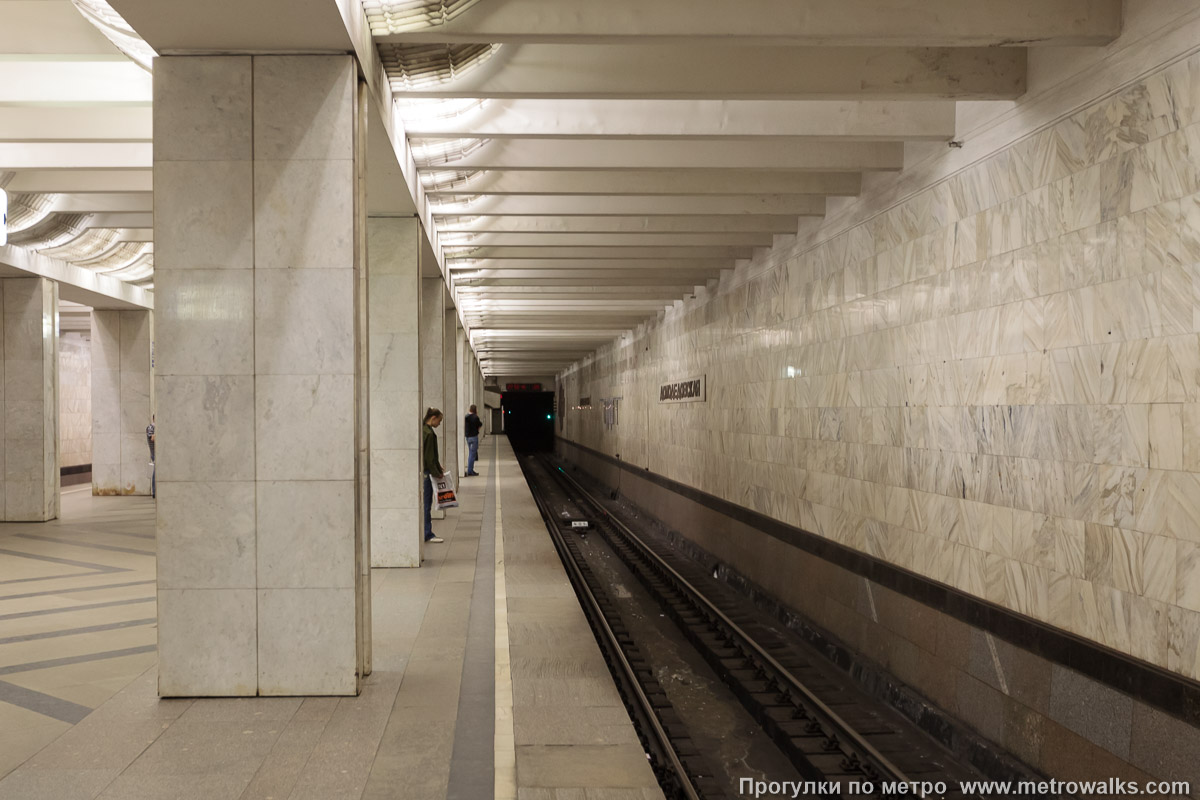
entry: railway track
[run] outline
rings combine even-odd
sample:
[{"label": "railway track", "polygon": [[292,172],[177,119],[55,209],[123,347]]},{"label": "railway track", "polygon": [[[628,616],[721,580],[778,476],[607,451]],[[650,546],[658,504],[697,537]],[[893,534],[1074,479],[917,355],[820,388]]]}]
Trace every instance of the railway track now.
[{"label": "railway track", "polygon": [[582,554],[580,532],[600,537],[657,602],[803,778],[804,786],[771,786],[772,781],[740,786],[743,796],[803,796],[881,797],[907,795],[953,799],[985,795],[961,793],[961,782],[987,779],[962,763],[894,711],[860,690],[807,645],[765,618],[746,599],[665,544],[639,534],[608,512],[603,503],[546,456],[523,456],[520,464],[590,621],[668,798],[716,798],[730,795],[713,777],[714,770],[691,740],[637,645],[628,634],[611,597]]}]

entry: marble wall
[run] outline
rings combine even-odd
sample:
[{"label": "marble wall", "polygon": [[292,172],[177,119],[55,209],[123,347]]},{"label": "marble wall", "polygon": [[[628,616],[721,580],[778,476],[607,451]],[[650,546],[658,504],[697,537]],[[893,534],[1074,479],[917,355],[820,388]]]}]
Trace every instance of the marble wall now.
[{"label": "marble wall", "polygon": [[[642,330],[563,373],[568,406],[591,395],[594,409],[568,413],[565,437],[603,451],[1175,672],[1200,679],[1200,56],[1193,55],[1085,108],[836,235],[771,251]],[[659,404],[659,384],[706,374],[708,402]],[[621,396],[619,424],[606,430],[598,400]]]},{"label": "marble wall", "polygon": [[3,422],[3,434],[0,458],[4,467],[2,484],[3,504],[2,521],[45,521],[58,517],[60,484],[58,433],[58,333],[56,319],[58,300],[58,284],[42,278],[12,278],[0,280],[0,366],[2,377],[0,400]]},{"label": "marble wall", "polygon": [[87,465],[91,465],[92,453],[91,373],[90,352],[90,339],[81,333],[62,333],[59,338],[59,409],[60,468]]},{"label": "marble wall", "polygon": [[154,78],[158,467],[159,692],[164,696],[247,695],[347,695],[357,693],[363,660],[360,512],[362,418],[358,372],[362,359],[359,257],[362,202],[357,178],[357,69],[350,55],[166,57],[157,59]]},{"label": "marble wall", "polygon": [[421,288],[418,260],[421,231],[417,218],[368,218],[370,395],[371,405],[371,562],[374,567],[419,567],[422,532],[421,441],[421,389],[419,312]]},{"label": "marble wall", "polygon": [[146,429],[154,412],[151,400],[152,377],[151,356],[153,337],[153,313],[146,310],[115,310],[93,309],[91,331],[92,495],[151,495],[154,468],[151,464]]}]

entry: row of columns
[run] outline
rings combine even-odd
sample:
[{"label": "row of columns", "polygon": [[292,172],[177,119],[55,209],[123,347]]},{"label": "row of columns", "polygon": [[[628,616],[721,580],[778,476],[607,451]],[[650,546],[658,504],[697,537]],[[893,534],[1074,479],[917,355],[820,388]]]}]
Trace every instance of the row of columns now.
[{"label": "row of columns", "polygon": [[[445,412],[439,438],[443,467],[457,477],[466,469],[462,419],[469,404],[482,405],[482,377],[440,273],[422,260],[422,230],[417,218],[365,216],[365,97],[352,56],[164,56],[155,68],[156,310],[94,310],[92,327],[93,493],[104,495],[149,494],[157,468],[159,691],[162,696],[355,695],[370,668],[370,567],[419,567],[423,555],[421,420],[426,406]],[[57,284],[43,278],[0,279],[0,408],[3,412],[3,520],[40,521],[57,517],[59,500]],[[156,465],[150,465],[145,428],[157,411]]]},{"label": "row of columns", "polygon": [[365,97],[351,56],[164,56],[155,66],[156,321],[158,349],[153,388],[158,406],[159,691],[162,696],[353,695],[370,669],[370,567],[417,567],[422,557],[421,418],[426,407],[442,408],[441,461],[449,473],[460,475],[460,423],[465,401],[478,396],[459,321],[439,272],[422,264],[421,227],[416,218],[365,216]]},{"label": "row of columns", "polygon": [[[0,522],[40,522],[58,518],[60,502],[59,381],[58,284],[46,278],[0,278],[0,409],[3,413],[3,435],[0,439]],[[91,348],[92,467],[93,495],[151,495],[153,472],[146,440],[146,429],[152,413],[151,358],[153,313],[147,310],[95,310],[92,315]]]}]

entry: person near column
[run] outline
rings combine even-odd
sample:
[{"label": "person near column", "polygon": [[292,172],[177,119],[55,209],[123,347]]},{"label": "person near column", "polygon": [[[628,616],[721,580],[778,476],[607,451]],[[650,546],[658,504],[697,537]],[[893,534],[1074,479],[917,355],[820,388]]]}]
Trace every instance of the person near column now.
[{"label": "person near column", "polygon": [[474,465],[477,458],[480,432],[483,424],[477,413],[477,406],[473,404],[469,407],[469,412],[464,421],[465,438],[468,446],[468,455],[466,476],[476,476],[479,474],[474,471]]},{"label": "person near column", "polygon": [[155,415],[152,415],[151,423],[146,427],[146,436],[150,454],[150,464],[152,467],[152,498],[156,498],[156,436]]},{"label": "person near column", "polygon": [[430,543],[441,543],[445,540],[434,535],[432,528],[432,508],[434,492],[433,480],[442,478],[445,473],[438,456],[438,439],[434,429],[440,425],[443,417],[442,411],[432,407],[427,409],[423,421],[423,459],[424,481],[424,541]]}]

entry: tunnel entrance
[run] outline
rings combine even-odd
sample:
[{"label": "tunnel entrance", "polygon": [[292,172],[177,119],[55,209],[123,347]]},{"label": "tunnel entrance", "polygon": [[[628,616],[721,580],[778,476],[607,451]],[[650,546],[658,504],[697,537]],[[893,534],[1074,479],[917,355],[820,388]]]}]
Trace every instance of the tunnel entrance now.
[{"label": "tunnel entrance", "polygon": [[502,396],[502,410],[504,418],[504,428],[515,451],[523,453],[545,451],[553,451],[555,418],[554,393],[550,391],[524,392],[515,392],[505,391]]}]

